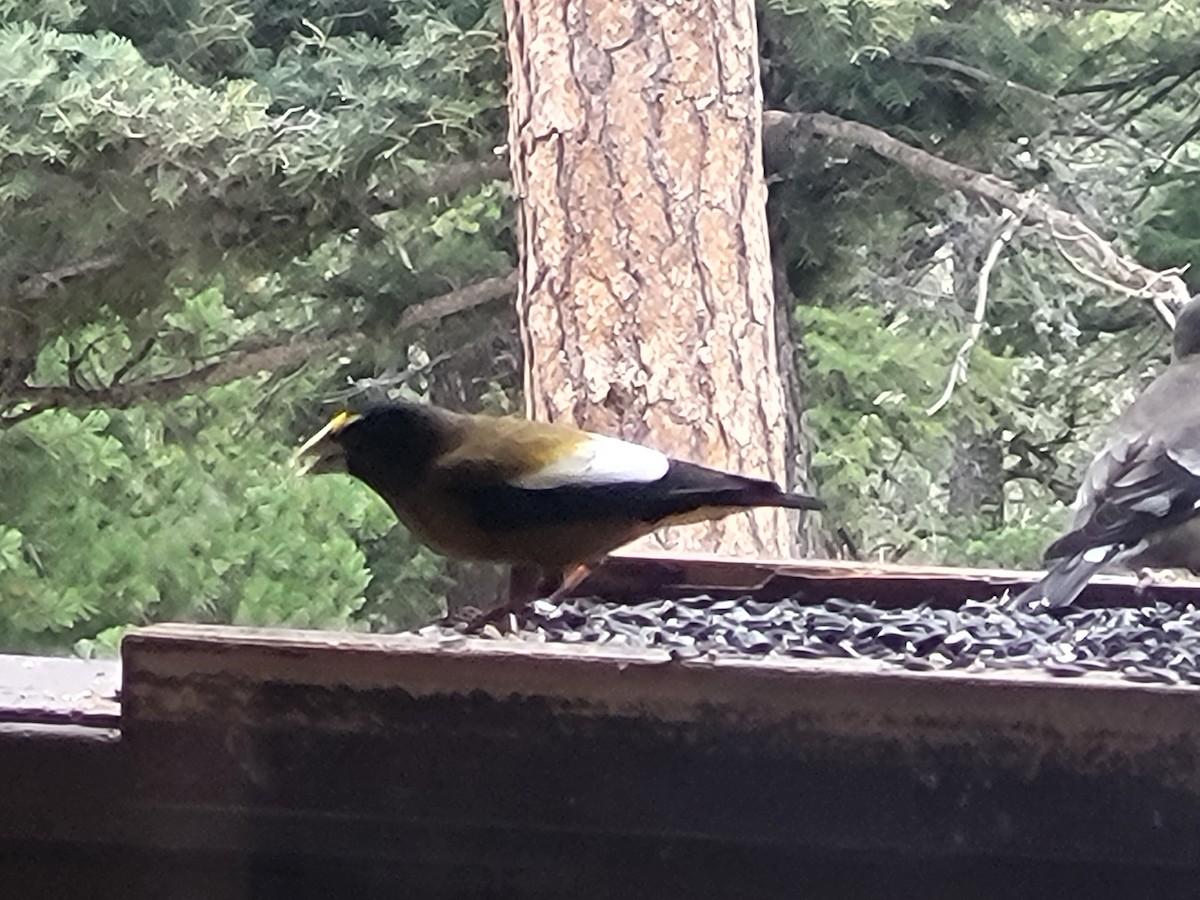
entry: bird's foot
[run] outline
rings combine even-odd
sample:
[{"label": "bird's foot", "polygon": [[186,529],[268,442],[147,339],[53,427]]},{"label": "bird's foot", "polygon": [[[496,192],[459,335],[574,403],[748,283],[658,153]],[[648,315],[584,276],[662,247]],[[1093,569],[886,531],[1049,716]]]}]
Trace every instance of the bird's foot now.
[{"label": "bird's foot", "polygon": [[[508,602],[488,610],[476,613],[473,617],[456,622],[453,626],[464,633],[474,635],[480,634],[491,625],[499,634],[515,634],[526,623],[531,601],[536,595],[536,581],[532,582],[535,590],[529,591],[530,583],[528,573],[537,571],[513,568],[513,584]],[[553,605],[566,598],[590,573],[591,568],[585,565],[578,565],[567,571],[559,587],[541,602]]]},{"label": "bird's foot", "polygon": [[477,635],[483,633],[484,629],[490,626],[500,634],[511,634],[519,631],[524,621],[526,610],[526,602],[514,603],[510,602],[479,613],[465,623],[463,630],[466,634]]},{"label": "bird's foot", "polygon": [[1140,596],[1157,584],[1168,584],[1177,582],[1184,579],[1185,575],[1176,569],[1141,567],[1136,570],[1138,580],[1134,590],[1136,595]]},{"label": "bird's foot", "polygon": [[444,615],[434,620],[431,624],[440,628],[454,629],[464,626],[480,614],[481,610],[473,606],[465,606],[448,612]]}]

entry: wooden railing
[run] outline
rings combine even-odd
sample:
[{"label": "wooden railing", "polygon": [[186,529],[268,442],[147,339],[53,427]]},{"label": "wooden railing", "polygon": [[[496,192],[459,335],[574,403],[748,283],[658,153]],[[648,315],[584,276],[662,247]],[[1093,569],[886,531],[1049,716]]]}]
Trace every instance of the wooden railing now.
[{"label": "wooden railing", "polygon": [[[497,641],[162,625],[135,631],[125,640],[122,664],[3,658],[0,697],[0,895],[16,897],[228,898],[271,897],[924,897],[1191,897],[1200,867],[1200,688],[1131,684],[1101,674],[1066,680],[1028,672],[910,672],[857,660],[673,659],[668,653]],[[981,590],[1028,574],[907,569],[625,558],[604,575],[613,591],[671,590],[671,580],[770,591],[789,578],[844,596],[866,580],[899,603],[916,582],[925,592]],[[1111,580],[1106,591],[1129,592],[1131,580]]]}]

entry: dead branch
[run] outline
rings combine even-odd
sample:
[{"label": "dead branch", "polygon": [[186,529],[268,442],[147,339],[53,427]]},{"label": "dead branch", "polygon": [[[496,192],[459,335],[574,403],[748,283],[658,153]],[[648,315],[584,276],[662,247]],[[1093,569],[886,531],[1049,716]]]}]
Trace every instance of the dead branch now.
[{"label": "dead branch", "polygon": [[[1141,158],[1151,157],[1158,160],[1161,164],[1155,175],[1170,166],[1186,171],[1197,171],[1197,167],[1172,158],[1182,144],[1195,135],[1190,133],[1180,141],[1179,145],[1165,154],[1156,153],[1153,149],[1123,134],[1120,128],[1105,125],[1083,111],[1065,102],[1062,97],[1052,95],[1012,80],[995,75],[983,69],[950,58],[931,56],[900,57],[901,60],[919,66],[945,69],[981,83],[992,84],[1028,97],[1035,101],[1055,108],[1083,123],[1094,138],[1111,140],[1122,145]],[[1134,206],[1140,205],[1140,200],[1135,202]]]},{"label": "dead branch", "polygon": [[1200,70],[1200,54],[1194,53],[1188,56],[1156,62],[1152,65],[1124,79],[1065,88],[1060,91],[1060,95],[1107,93],[1119,96],[1150,87],[1155,87],[1171,79],[1175,80],[1170,89],[1174,88]]},{"label": "dead branch", "polygon": [[940,398],[925,411],[931,416],[941,410],[950,400],[956,385],[965,381],[969,363],[970,353],[982,334],[985,323],[991,273],[1003,249],[1015,234],[1021,222],[1012,210],[1005,210],[999,232],[990,247],[978,275],[977,299],[972,322],[968,335],[956,354],[952,364],[945,388]]},{"label": "dead branch", "polygon": [[448,292],[409,307],[402,312],[395,327],[397,332],[419,325],[440,320],[454,314],[512,294],[517,288],[518,276],[515,270],[505,275],[492,278]]},{"label": "dead branch", "polygon": [[[272,372],[346,352],[366,341],[370,336],[359,330],[328,337],[288,341],[260,348],[231,352],[221,359],[182,373],[123,384],[118,379],[107,385],[93,388],[80,385],[24,385],[6,393],[4,405],[33,404],[29,409],[19,410],[0,418],[6,424],[55,408],[87,408],[92,407],[125,408],[142,403],[169,401],[199,390],[227,383],[262,372]],[[515,290],[518,275],[514,271],[431,298],[403,310],[392,335],[507,296]]]},{"label": "dead branch", "polygon": [[921,66],[940,68],[963,75],[975,81],[999,85],[1047,104],[1058,104],[1058,98],[1037,89],[1006,78],[999,77],[985,70],[951,58],[921,55],[923,56],[899,56],[898,60]]},{"label": "dead branch", "polygon": [[[1072,265],[1092,278],[1130,296],[1149,301],[1158,309],[1178,309],[1190,299],[1186,285],[1175,269],[1155,271],[1122,254],[1077,216],[1062,209],[1036,190],[1023,191],[1009,181],[941,158],[897,139],[874,127],[823,113],[792,113],[768,110],[764,114],[764,145],[781,148],[800,140],[811,133],[870,150],[918,174],[974,196],[991,200],[1014,212],[1020,221],[1040,226],[1052,237],[1060,250],[1070,244],[1073,255],[1064,254]],[[774,132],[770,140],[766,140],[766,132]]]},{"label": "dead branch", "polygon": [[105,271],[114,268],[123,261],[124,257],[121,253],[110,253],[29,276],[19,281],[15,289],[15,299],[20,301],[40,298],[48,293],[52,288],[60,286],[65,281],[79,277]]},{"label": "dead branch", "polygon": [[145,360],[155,345],[157,340],[154,336],[144,342],[141,348],[121,365],[115,372],[112,379],[112,384],[119,384],[128,373],[135,367]]}]

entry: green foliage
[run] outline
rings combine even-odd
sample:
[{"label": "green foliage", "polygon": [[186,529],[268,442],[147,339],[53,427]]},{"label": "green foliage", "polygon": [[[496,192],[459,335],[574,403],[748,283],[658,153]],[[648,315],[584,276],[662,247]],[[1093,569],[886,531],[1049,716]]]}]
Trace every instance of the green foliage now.
[{"label": "green foliage", "polygon": [[[413,541],[372,494],[346,478],[296,479],[287,456],[298,438],[322,423],[323,406],[373,380],[403,377],[408,391],[466,397],[493,410],[512,408],[495,315],[460,316],[431,335],[393,331],[409,305],[510,268],[515,250],[510,189],[469,171],[505,142],[502,20],[495,0],[234,0],[0,0],[0,409],[0,618],[0,647],[111,654],[126,627],[164,619],[390,630],[429,620],[447,588],[443,562]],[[930,415],[973,320],[982,261],[997,239],[996,211],[875,156],[815,142],[770,189],[773,248],[797,299],[792,319],[804,345],[805,422],[815,484],[866,557],[983,565],[1033,565],[1061,522],[1098,427],[1162,364],[1164,331],[1151,313],[1074,276],[1052,244],[1025,228],[1001,251],[987,285],[986,326],[946,407]],[[928,151],[1042,192],[1154,266],[1186,265],[1198,246],[1195,3],[1175,1],[1132,12],[982,0],[764,0],[760,14],[767,106],[832,112],[869,123]],[[253,349],[285,348],[348,333],[365,336],[345,357],[309,359],[211,388],[198,376],[188,397],[112,410],[101,401],[108,385],[159,384]],[[44,384],[73,392],[77,402],[34,415]],[[436,180],[450,161],[467,172],[458,182]],[[430,374],[440,365],[453,370],[446,385]]]},{"label": "green foliage", "polygon": [[[79,652],[108,652],[126,626],[157,621],[197,621],[305,627],[402,628],[429,620],[440,606],[441,562],[414,542],[375,495],[347,477],[300,478],[289,458],[295,409],[308,405],[303,421],[312,419],[322,377],[320,367],[274,386],[263,376],[213,388],[170,404],[115,411],[51,411],[0,432],[0,479],[10,487],[0,499],[0,597],[0,647],[45,650],[74,644]],[[159,336],[167,352],[198,356],[258,330],[255,321],[269,314],[238,315],[217,284],[194,294],[180,292]],[[134,346],[127,331],[113,319],[78,334],[90,344],[88,377],[105,384]],[[42,350],[35,374],[38,380],[60,381],[74,352],[65,338]]]},{"label": "green foliage", "polygon": [[81,392],[118,383],[162,383],[245,350],[287,346],[346,330],[380,336],[366,359],[321,359],[194,392],[180,400],[118,409],[52,409],[0,431],[0,515],[0,647],[111,652],[127,626],[164,619],[394,630],[428,620],[442,603],[442,562],[415,544],[373,494],[346,478],[297,479],[286,457],[299,436],[321,424],[323,400],[340,393],[346,377],[405,365],[408,342],[397,348],[388,331],[408,304],[509,268],[508,191],[484,178],[423,197],[418,186],[444,161],[487,157],[503,140],[503,61],[497,4],[467,0],[448,4],[364,2],[351,11],[333,0],[274,2],[0,0],[0,329],[0,416],[36,412],[23,392],[28,385],[61,385]]},{"label": "green foliage", "polygon": [[[1066,520],[1066,509],[1102,427],[1163,363],[1166,333],[1151,311],[1078,277],[1055,246],[1029,227],[1002,249],[989,279],[984,329],[969,355],[968,375],[934,416],[925,411],[941,393],[973,315],[982,260],[997,238],[995,211],[860,150],[846,153],[816,142],[771,189],[773,246],[798,302],[797,331],[806,348],[805,403],[815,482],[833,503],[832,516],[869,558],[981,565],[1036,565],[1047,540]],[[770,1],[763,19],[767,104],[790,109],[824,109],[867,122],[946,159],[1006,177],[1076,213],[1120,249],[1138,247],[1144,264],[1186,266],[1194,254],[1196,71],[1194,3],[1171,3],[1136,13],[1078,9],[1073,15],[1008,3]],[[1091,82],[1111,83],[1108,89],[1058,96]]]},{"label": "green foliage", "polygon": [[[489,18],[488,8],[466,5],[452,11],[471,24],[462,28],[442,11],[418,4],[393,10],[390,17],[356,17],[357,31],[328,4],[295,4],[289,19],[274,5],[195,4],[181,11],[166,3],[121,4],[110,10],[96,3],[83,18],[95,33],[63,32],[48,26],[49,13],[18,21],[11,10],[0,32],[0,198],[0,229],[8,238],[0,248],[0,284],[21,284],[39,300],[21,315],[34,334],[20,352],[32,359],[37,347],[87,322],[101,309],[125,318],[155,314],[181,276],[214,268],[278,269],[334,232],[363,228],[373,193],[394,190],[450,155],[486,153],[496,142],[503,97],[498,39],[493,31],[469,29]],[[244,52],[235,65],[226,53],[197,54],[196,41],[212,49],[214,22],[227,20]],[[168,50],[187,65],[154,64]],[[36,289],[39,275],[58,282],[54,291]],[[70,275],[81,266],[98,275],[84,280]],[[318,24],[324,15],[340,28],[329,33]],[[257,46],[264,34],[275,43]]]},{"label": "green foliage", "polygon": [[287,464],[285,447],[268,444],[244,419],[259,385],[248,382],[215,389],[159,410],[49,412],[5,432],[0,439],[0,475],[8,486],[0,510],[5,526],[0,546],[0,594],[6,598],[0,640],[7,648],[52,647],[118,626],[166,619],[345,628],[362,605],[370,574],[354,537],[378,537],[390,527],[392,517],[368,495],[337,479],[298,479]]},{"label": "green foliage", "polygon": [[[767,39],[766,83],[768,105],[822,109],[887,127],[911,140],[943,142],[965,131],[993,127],[1014,114],[1027,126],[1030,112],[1041,113],[1045,103],[1005,86],[1010,79],[1031,89],[1046,90],[1074,52],[1053,17],[1029,17],[1002,3],[971,4],[966,20],[956,13],[955,4],[934,0],[766,0],[762,29]],[[964,76],[963,65],[986,77]]]},{"label": "green foliage", "polygon": [[[1138,255],[1148,266],[1164,269],[1177,267],[1200,260],[1200,178],[1194,172],[1177,174],[1163,181],[1156,193],[1155,208],[1148,210],[1148,220],[1138,235]],[[1183,274],[1192,293],[1200,293],[1200,268],[1193,265]]]},{"label": "green foliage", "polygon": [[[821,305],[798,306],[796,324],[806,350],[806,430],[812,443],[813,480],[831,502],[831,518],[849,531],[864,556],[946,564],[1035,566],[1051,534],[1065,523],[1066,510],[1103,426],[1162,364],[1165,332],[1149,310],[1099,300],[1090,285],[1063,280],[1060,261],[1050,249],[1019,241],[1002,255],[990,278],[985,330],[970,352],[966,381],[957,385],[948,404],[934,415],[927,411],[945,388],[954,357],[967,337],[974,290],[958,300],[955,281],[976,289],[974,268],[961,272],[962,260],[977,260],[995,231],[982,220],[981,232],[934,230],[933,246],[946,250],[958,244],[972,249],[963,255],[930,254],[930,228],[915,229],[905,217],[871,218],[869,238],[860,231],[841,233],[841,247],[823,246],[826,257],[809,263],[800,290]],[[952,484],[963,463],[984,465],[988,488],[966,509],[954,497]],[[1003,449],[994,463],[973,460],[974,443]],[[876,191],[860,202],[853,191],[842,195],[843,204],[879,205],[882,195]]]},{"label": "green foliage", "polygon": [[980,349],[973,355],[971,377],[959,390],[951,419],[931,416],[926,410],[940,396],[948,375],[948,367],[962,338],[927,312],[924,316],[872,307],[839,305],[833,308],[799,307],[796,320],[805,341],[810,401],[805,415],[806,432],[812,445],[812,476],[830,502],[830,518],[845,526],[866,556],[964,562],[957,539],[982,526],[979,522],[955,522],[947,507],[945,476],[961,446],[959,429],[948,427],[951,422],[984,429],[995,428],[994,399],[1003,396],[1014,372],[1011,363]]}]

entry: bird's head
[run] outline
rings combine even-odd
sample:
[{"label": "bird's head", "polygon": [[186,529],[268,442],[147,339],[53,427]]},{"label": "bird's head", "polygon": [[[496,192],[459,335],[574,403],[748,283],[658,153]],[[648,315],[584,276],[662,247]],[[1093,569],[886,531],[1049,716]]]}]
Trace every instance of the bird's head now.
[{"label": "bird's head", "polygon": [[340,411],[319,431],[306,441],[294,455],[304,474],[348,473],[379,489],[405,487],[419,479],[443,447],[447,428],[432,408],[408,403],[390,403],[366,408],[361,412]]}]

